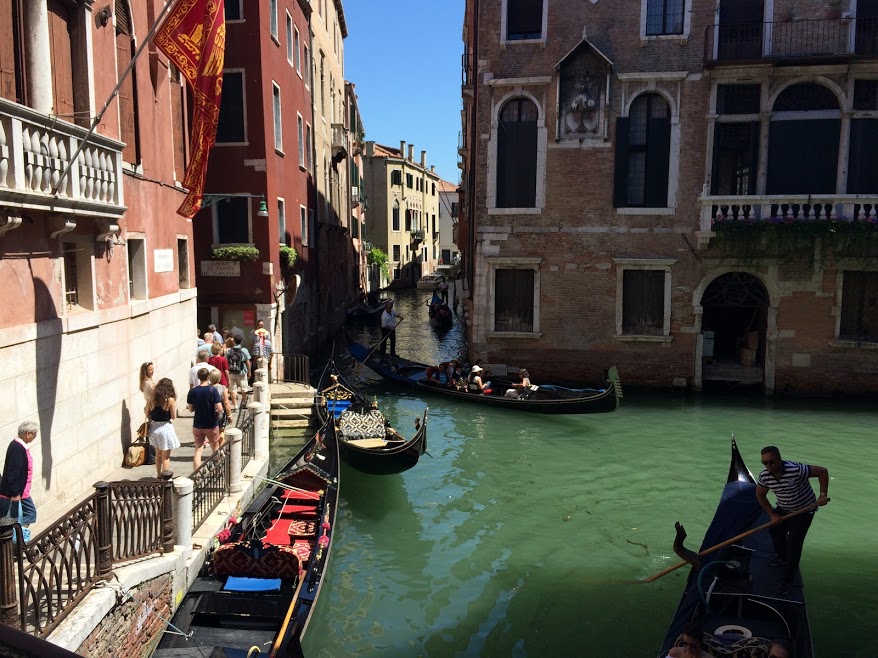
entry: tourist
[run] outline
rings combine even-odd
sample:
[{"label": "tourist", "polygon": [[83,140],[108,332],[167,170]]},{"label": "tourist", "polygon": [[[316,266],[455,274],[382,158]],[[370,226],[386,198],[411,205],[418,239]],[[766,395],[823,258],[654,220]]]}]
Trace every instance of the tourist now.
[{"label": "tourist", "polygon": [[518,370],[519,382],[511,384],[511,387],[505,393],[505,397],[508,398],[515,399],[529,395],[531,384],[527,370],[523,368]]},{"label": "tourist", "polygon": [[[781,522],[783,516],[816,504],[820,506],[826,505],[829,479],[828,470],[821,466],[782,460],[777,446],[767,446],[761,450],[762,463],[765,467],[760,473],[757,481],[756,494],[757,500],[773,522],[770,531],[777,557],[770,562],[770,566],[784,569],[777,587],[777,595],[785,595],[789,593],[791,583],[797,572],[805,539],[816,509]],[[819,497],[815,497],[809,478],[817,478],[819,482]],[[777,506],[773,508],[766,497],[769,490],[773,491],[777,499]]]},{"label": "tourist", "polygon": [[775,640],[770,647],[768,658],[793,658],[793,653],[790,644],[785,640]]},{"label": "tourist", "polygon": [[228,386],[229,365],[225,356],[222,357],[223,343],[219,342],[214,342],[212,346],[212,355],[207,362],[220,372],[220,382],[224,387]]},{"label": "tourist", "polygon": [[162,472],[171,468],[170,459],[172,450],[181,447],[172,422],[176,417],[176,393],[172,381],[168,378],[161,378],[155,388],[153,396],[147,404],[146,413],[149,420],[149,444],[155,451],[154,461],[157,471],[157,477],[161,477]]},{"label": "tourist", "polygon": [[703,633],[700,625],[696,622],[689,622],[683,629],[681,637],[677,645],[669,650],[666,658],[713,658],[712,654],[710,654],[704,651]]},{"label": "tourist", "polygon": [[195,449],[193,460],[193,470],[197,470],[201,465],[202,454],[205,443],[209,443],[213,453],[220,448],[220,440],[218,424],[220,416],[223,412],[221,397],[217,389],[210,385],[209,377],[210,371],[203,366],[197,373],[199,385],[191,389],[187,396],[187,405],[189,410],[194,413],[193,430]]},{"label": "tourist", "polygon": [[385,357],[386,353],[388,339],[390,344],[390,352],[392,357],[396,357],[396,328],[404,318],[395,311],[393,307],[395,303],[391,300],[386,300],[385,307],[381,315],[381,329],[382,333],[381,350],[381,356]]},{"label": "tourist", "polygon": [[142,392],[147,403],[152,399],[153,392],[155,387],[155,383],[153,379],[155,370],[153,362],[152,361],[143,363],[140,369],[139,382],[139,389]]},{"label": "tourist", "polygon": [[213,341],[214,342],[220,343],[224,340],[220,333],[217,332],[216,324],[208,324],[208,331],[212,333]]},{"label": "tourist", "polygon": [[228,388],[220,383],[220,375],[218,371],[211,371],[209,375],[210,384],[217,390],[220,395],[223,412],[218,420],[219,438],[219,445],[222,446],[225,440],[224,429],[231,423],[232,417],[232,411],[229,400]]},{"label": "tourist", "polygon": [[205,368],[209,371],[216,368],[208,363],[208,354],[204,352],[199,352],[197,355],[197,363],[190,369],[189,376],[189,384],[190,390],[199,385],[198,374],[199,370]]},{"label": "tourist", "polygon": [[492,392],[490,388],[491,382],[483,382],[481,375],[485,370],[479,365],[477,364],[473,366],[467,379],[467,389],[469,392],[488,395]]},{"label": "tourist", "polygon": [[10,444],[7,450],[3,472],[0,478],[0,518],[7,516],[17,519],[21,514],[21,524],[26,527],[36,522],[37,516],[36,508],[30,494],[33,477],[33,458],[30,451],[30,445],[37,437],[39,428],[36,422],[26,421],[19,425],[17,436]]},{"label": "tourist", "polygon": [[239,389],[242,395],[250,390],[247,384],[248,372],[248,365],[251,359],[251,356],[248,350],[241,345],[242,340],[240,336],[235,335],[233,339],[234,345],[226,351],[226,356],[229,366],[229,389],[232,405],[237,408],[237,393]]}]

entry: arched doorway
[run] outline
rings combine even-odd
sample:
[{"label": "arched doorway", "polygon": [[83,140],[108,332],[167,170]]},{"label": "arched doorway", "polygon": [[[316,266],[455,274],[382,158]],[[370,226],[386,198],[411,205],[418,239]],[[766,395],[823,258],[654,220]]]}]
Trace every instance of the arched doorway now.
[{"label": "arched doorway", "polygon": [[766,348],[766,330],[768,317],[769,295],[764,285],[754,276],[741,272],[731,272],[719,276],[709,284],[702,297],[702,330],[704,338],[702,381],[726,381],[742,383],[763,383]]}]

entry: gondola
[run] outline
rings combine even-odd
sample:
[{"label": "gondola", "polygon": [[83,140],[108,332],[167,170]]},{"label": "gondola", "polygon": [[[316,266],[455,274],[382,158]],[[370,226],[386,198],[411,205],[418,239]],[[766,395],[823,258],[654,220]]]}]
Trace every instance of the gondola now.
[{"label": "gondola", "polygon": [[338,445],[330,428],[324,426],[255,498],[238,521],[217,535],[217,543],[179,607],[153,657],[158,658],[184,655],[245,656],[253,646],[260,647],[260,655],[283,657],[302,656],[301,641],[315,607],[329,559],[339,496],[339,458]]},{"label": "gondola", "polygon": [[358,392],[342,377],[333,360],[329,360],[323,372],[317,388],[316,409],[320,422],[328,424],[337,437],[341,458],[348,465],[364,473],[377,475],[399,473],[412,468],[427,449],[427,408],[423,413],[423,417],[415,419],[415,435],[410,439],[406,439],[390,426],[384,416],[377,408],[377,402],[371,402]]},{"label": "gondola", "polygon": [[612,412],[618,408],[622,394],[621,383],[615,365],[607,371],[608,386],[601,389],[577,389],[545,384],[534,386],[522,398],[507,398],[503,395],[512,382],[507,378],[505,366],[491,366],[492,394],[481,394],[435,384],[426,381],[426,371],[428,364],[420,363],[400,357],[389,357],[370,352],[366,347],[346,336],[348,348],[353,357],[389,381],[413,387],[425,392],[459,400],[528,412],[548,414],[575,414]]},{"label": "gondola", "polygon": [[367,320],[379,317],[381,312],[384,310],[385,304],[390,299],[380,299],[373,303],[364,303],[353,306],[347,310],[347,318],[350,320]]},{"label": "gondola", "polygon": [[[784,639],[791,643],[795,658],[814,658],[801,576],[797,573],[788,596],[775,594],[781,570],[769,566],[774,550],[768,529],[763,529],[713,553],[701,557],[701,567],[691,569],[682,597],[663,643],[659,658],[664,658],[670,649],[679,642],[683,626],[696,619],[704,630],[705,650],[717,658],[725,656],[767,656],[772,640]],[[755,492],[756,484],[732,437],[731,462],[727,481],[713,519],[701,546],[702,551],[768,522],[768,517],[756,500]]]},{"label": "gondola", "polygon": [[452,311],[439,295],[434,292],[429,304],[429,323],[434,327],[441,329],[448,329],[453,325],[454,315]]}]

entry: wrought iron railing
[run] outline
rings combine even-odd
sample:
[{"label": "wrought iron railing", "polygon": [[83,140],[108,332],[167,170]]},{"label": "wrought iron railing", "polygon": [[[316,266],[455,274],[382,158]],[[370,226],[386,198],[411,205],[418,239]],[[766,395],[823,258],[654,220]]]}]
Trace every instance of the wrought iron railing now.
[{"label": "wrought iron railing", "polygon": [[704,60],[706,64],[738,62],[742,61],[871,58],[878,57],[878,18],[841,17],[818,19],[709,25],[706,30]]},{"label": "wrought iron railing", "polygon": [[310,384],[310,361],[308,355],[296,354],[284,355],[285,367],[285,381],[296,383],[306,384]]},{"label": "wrought iron railing", "polygon": [[473,84],[472,80],[473,66],[473,59],[472,54],[469,50],[469,47],[467,43],[464,51],[461,56],[462,78],[462,86],[469,86]]},{"label": "wrought iron railing", "polygon": [[255,457],[255,417],[248,411],[244,411],[239,419],[243,416],[243,421],[240,421],[238,427],[242,432],[242,468],[246,466],[249,461]]},{"label": "wrought iron railing", "polygon": [[199,468],[189,477],[194,481],[193,497],[193,530],[196,530],[217,507],[221,501],[229,492],[231,476],[230,443],[225,443],[222,447],[215,451],[207,461],[203,462]]},{"label": "wrought iron railing", "polygon": [[168,470],[162,480],[148,481],[122,481],[109,483],[109,510],[111,518],[113,561],[117,562],[140,557],[153,553],[173,550],[173,523],[168,524],[165,512],[165,503],[170,499],[172,486],[170,479],[171,474]]}]

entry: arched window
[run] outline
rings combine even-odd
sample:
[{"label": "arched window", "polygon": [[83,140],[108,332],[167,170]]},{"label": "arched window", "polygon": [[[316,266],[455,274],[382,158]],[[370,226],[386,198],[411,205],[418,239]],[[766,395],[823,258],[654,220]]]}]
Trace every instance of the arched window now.
[{"label": "arched window", "polygon": [[400,207],[398,201],[394,201],[392,209],[392,231],[400,231]]},{"label": "arched window", "polygon": [[614,204],[618,207],[636,207],[659,208],[667,207],[668,197],[668,176],[670,157],[670,106],[660,94],[648,93],[637,97],[631,104],[628,117],[617,118],[616,133],[616,150]]},{"label": "arched window", "polygon": [[532,208],[536,206],[537,132],[538,109],[534,103],[526,98],[515,98],[508,101],[500,110],[498,128],[497,175],[497,195],[496,208]]},{"label": "arched window", "polygon": [[836,192],[836,180],[841,122],[840,106],[837,97],[830,89],[822,85],[808,82],[791,85],[780,93],[774,103],[769,133],[769,147],[766,190],[768,194],[831,194]]},{"label": "arched window", "polygon": [[[123,151],[123,158],[126,162],[135,163],[139,160],[138,127],[136,89],[136,71],[132,70],[120,88],[118,93],[120,126],[120,138],[126,145]],[[134,50],[133,33],[130,14],[126,0],[115,0],[116,44],[117,74],[120,78],[131,62]]]}]

